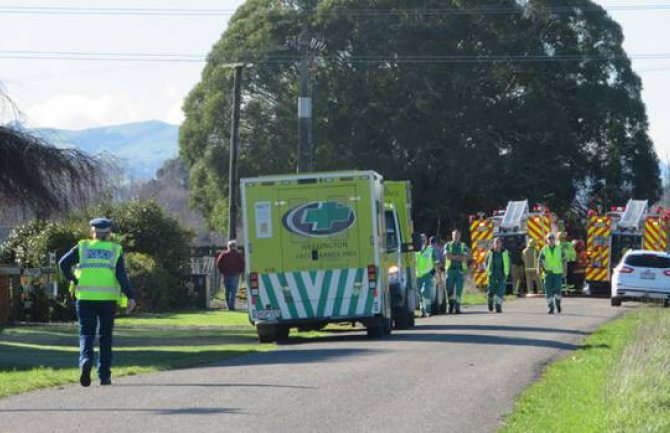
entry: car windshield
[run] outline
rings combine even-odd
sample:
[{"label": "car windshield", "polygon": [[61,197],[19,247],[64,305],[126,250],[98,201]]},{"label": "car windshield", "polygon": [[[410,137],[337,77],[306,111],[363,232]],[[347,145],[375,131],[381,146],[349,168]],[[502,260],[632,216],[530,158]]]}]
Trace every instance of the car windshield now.
[{"label": "car windshield", "polygon": [[651,254],[633,254],[625,258],[625,264],[631,266],[636,267],[659,268],[661,269],[666,268],[670,268],[670,258],[666,257],[659,256]]}]

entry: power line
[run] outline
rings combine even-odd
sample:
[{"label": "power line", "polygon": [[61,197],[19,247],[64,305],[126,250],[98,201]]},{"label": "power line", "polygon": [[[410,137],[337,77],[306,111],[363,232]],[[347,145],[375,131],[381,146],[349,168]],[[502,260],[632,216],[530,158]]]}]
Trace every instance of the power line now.
[{"label": "power line", "polygon": [[[640,60],[670,60],[670,53],[648,53],[646,54],[620,55],[484,55],[478,56],[468,55],[374,55],[332,56],[315,56],[318,62],[351,64],[395,64],[412,63],[416,64],[443,63],[447,64],[470,63],[502,63],[506,62],[519,63],[560,62],[603,62],[629,59]],[[163,53],[85,52],[59,51],[0,50],[0,59],[46,60],[69,61],[146,62],[200,63],[206,62],[206,56],[197,54]],[[271,63],[293,63],[298,61],[302,58],[297,55],[269,55],[259,58],[247,58],[231,59],[225,63],[234,63],[238,62],[258,64]]]},{"label": "power line", "polygon": [[[265,9],[254,13],[281,14],[318,14],[348,16],[383,16],[424,15],[467,15],[471,14],[488,15],[522,14],[531,11],[541,11],[555,14],[580,12],[585,13],[597,13],[602,11],[621,12],[670,10],[670,4],[641,4],[636,5],[623,5],[603,7],[597,5],[589,6],[554,6],[540,9],[520,7],[506,7],[496,6],[467,8],[391,9],[352,9],[338,8],[326,10]],[[216,8],[204,9],[182,8],[143,8],[109,7],[41,6],[25,6],[12,5],[8,6],[0,6],[0,14],[41,15],[91,15],[114,16],[152,15],[159,16],[200,16],[204,17],[221,16],[232,16],[237,10]]]}]

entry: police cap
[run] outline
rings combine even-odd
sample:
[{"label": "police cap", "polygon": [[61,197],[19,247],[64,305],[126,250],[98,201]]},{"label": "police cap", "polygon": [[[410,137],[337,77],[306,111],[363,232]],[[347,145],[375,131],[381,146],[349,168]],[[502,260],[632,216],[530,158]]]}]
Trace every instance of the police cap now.
[{"label": "police cap", "polygon": [[92,228],[93,228],[97,231],[103,232],[107,231],[111,231],[112,222],[110,219],[103,217],[93,218],[89,223]]}]

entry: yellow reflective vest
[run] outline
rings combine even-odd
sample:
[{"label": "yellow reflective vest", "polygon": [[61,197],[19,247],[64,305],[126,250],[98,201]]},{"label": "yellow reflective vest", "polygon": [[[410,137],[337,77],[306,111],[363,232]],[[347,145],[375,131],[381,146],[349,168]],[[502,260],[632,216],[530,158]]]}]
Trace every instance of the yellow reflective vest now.
[{"label": "yellow reflective vest", "polygon": [[116,265],[122,253],[122,249],[120,245],[109,241],[89,240],[83,240],[78,243],[79,265],[79,279],[76,289],[76,297],[80,300],[107,301],[119,301],[119,284],[116,278]]},{"label": "yellow reflective vest", "polygon": [[563,260],[562,249],[557,244],[553,249],[547,245],[542,248],[540,255],[543,259],[543,267],[545,272],[559,275],[563,273]]},{"label": "yellow reflective vest", "polygon": [[[454,247],[457,245],[450,241],[445,247],[445,252],[448,254],[454,254]],[[467,256],[467,248],[463,242],[459,242],[458,244],[460,247],[460,252],[457,254],[459,255]],[[462,270],[466,273],[468,269],[467,260],[462,260]],[[448,270],[451,265],[451,261],[447,255],[446,260],[446,269]]]},{"label": "yellow reflective vest", "polygon": [[424,276],[433,271],[435,265],[434,260],[434,251],[432,247],[428,246],[428,247],[422,250],[415,253],[416,263],[415,267],[416,271],[416,277],[420,278]]},{"label": "yellow reflective vest", "polygon": [[[509,275],[510,269],[510,261],[509,254],[507,250],[501,250],[503,262],[503,266],[504,276],[506,279]],[[485,259],[487,276],[491,277],[493,274],[493,250],[489,249]]]}]

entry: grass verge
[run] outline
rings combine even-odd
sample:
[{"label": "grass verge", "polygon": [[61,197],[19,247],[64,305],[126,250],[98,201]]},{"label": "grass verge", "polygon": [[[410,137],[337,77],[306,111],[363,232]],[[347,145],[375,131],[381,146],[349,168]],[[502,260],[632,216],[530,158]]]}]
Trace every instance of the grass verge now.
[{"label": "grass verge", "polygon": [[514,410],[507,418],[500,433],[569,432],[589,433],[604,432],[635,432],[658,433],[670,431],[670,350],[670,309],[642,308],[604,326],[585,340],[583,348],[549,367],[539,381],[526,390],[517,402]]},{"label": "grass verge", "polygon": [[[161,315],[146,315],[119,319],[114,334],[114,358],[113,377],[204,365],[221,361],[234,356],[274,349],[274,345],[258,344],[255,329],[248,323],[246,313],[214,312],[207,312]],[[35,389],[61,385],[78,381],[78,329],[76,324],[58,324],[56,325],[7,327],[0,329],[0,398]]]}]

